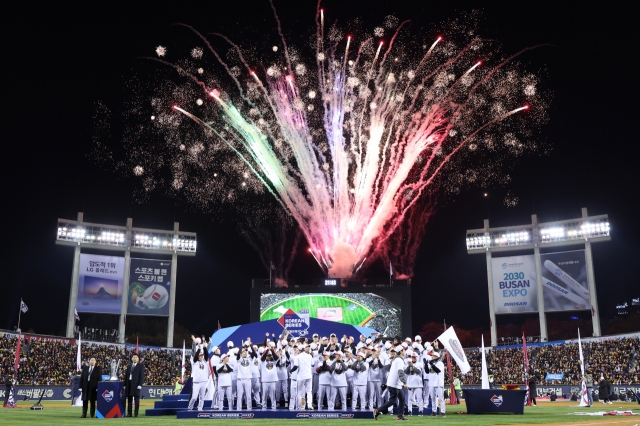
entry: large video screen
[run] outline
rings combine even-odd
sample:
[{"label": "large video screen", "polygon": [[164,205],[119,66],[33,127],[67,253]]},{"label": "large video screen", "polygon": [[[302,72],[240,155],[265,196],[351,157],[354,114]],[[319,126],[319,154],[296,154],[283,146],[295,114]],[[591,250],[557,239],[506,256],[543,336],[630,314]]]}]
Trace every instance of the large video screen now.
[{"label": "large video screen", "polygon": [[[299,291],[303,288],[281,289],[253,289],[255,293],[252,298],[252,307],[259,306],[259,310],[252,309],[252,320],[266,321],[281,318],[290,308],[295,312],[308,311],[310,317],[330,321],[376,329],[386,336],[403,336],[403,332],[410,335],[410,288],[373,288],[365,290],[364,288],[353,289],[339,288],[329,290],[325,288],[310,288],[311,291]],[[258,318],[254,315],[257,310]]]}]

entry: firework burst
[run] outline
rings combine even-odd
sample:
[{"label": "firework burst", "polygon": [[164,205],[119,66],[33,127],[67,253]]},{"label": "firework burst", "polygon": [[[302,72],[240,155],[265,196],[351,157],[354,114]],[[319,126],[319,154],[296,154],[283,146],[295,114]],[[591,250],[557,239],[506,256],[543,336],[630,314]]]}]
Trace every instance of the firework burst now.
[{"label": "firework burst", "polygon": [[391,260],[399,273],[411,276],[416,253],[438,189],[456,193],[464,186],[506,180],[504,167],[511,159],[535,148],[530,131],[546,120],[546,102],[534,73],[522,71],[515,59],[528,48],[511,56],[503,55],[495,42],[475,36],[474,24],[455,22],[441,26],[442,35],[422,38],[408,34],[405,23],[389,15],[382,25],[368,32],[355,30],[348,33],[334,25],[326,29],[323,9],[317,8],[315,35],[311,39],[309,56],[287,45],[276,16],[281,44],[266,49],[262,60],[255,51],[243,49],[221,33],[206,37],[186,25],[181,26],[195,35],[195,46],[185,46],[182,57],[171,57],[178,49],[158,47],[152,59],[168,66],[181,80],[173,78],[153,82],[154,95],[137,96],[128,113],[142,121],[131,127],[126,139],[127,159],[119,164],[141,179],[144,193],[162,185],[211,210],[222,203],[244,203],[253,196],[269,197],[294,219],[319,265],[332,276],[347,277],[365,270],[375,259]]}]

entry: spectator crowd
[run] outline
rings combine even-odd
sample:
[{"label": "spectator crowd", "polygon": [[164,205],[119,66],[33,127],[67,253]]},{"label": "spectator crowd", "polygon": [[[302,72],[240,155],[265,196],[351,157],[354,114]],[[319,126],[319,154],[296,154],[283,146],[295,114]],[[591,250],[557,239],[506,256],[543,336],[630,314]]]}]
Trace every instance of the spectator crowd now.
[{"label": "spectator crowd", "polygon": [[[63,339],[59,341],[44,341],[32,339],[22,341],[21,346],[18,379],[18,383],[37,385],[65,385],[69,383],[71,376],[76,374],[77,346]],[[182,356],[182,350],[161,348],[140,348],[139,353],[140,359],[145,365],[145,384],[162,385],[173,385],[181,374]],[[94,356],[104,375],[110,373],[110,360],[120,361],[118,373],[120,379],[124,377],[125,370],[131,356],[135,351],[135,346],[114,345],[91,342],[82,342],[81,354],[83,364]],[[15,354],[17,338],[3,335],[0,340],[0,375],[11,374],[14,368]],[[185,379],[189,377],[190,365],[187,361],[186,366]]]},{"label": "spectator crowd", "polygon": [[[639,384],[640,375],[638,371],[638,353],[640,349],[640,338],[632,338],[624,338],[582,342],[583,356],[586,369],[585,374],[591,375],[597,382],[602,374],[614,385]],[[544,381],[549,385],[578,385],[581,381],[580,377],[581,371],[579,363],[579,351],[577,343],[566,343],[535,346],[528,346],[529,371],[543,380],[547,373],[563,374],[563,380]],[[498,348],[486,350],[487,367],[489,374],[493,375],[494,383],[501,384],[524,383],[524,367],[522,347]],[[476,384],[480,382],[481,368],[481,354],[479,349],[464,349],[473,370],[462,376],[464,384]]]},{"label": "spectator crowd", "polygon": [[[76,360],[77,346],[63,339],[54,342],[31,339],[23,340],[19,365],[18,383],[38,385],[64,385],[69,383],[70,376],[76,373]],[[614,385],[640,384],[638,360],[640,349],[640,337],[582,342],[586,373],[598,380],[602,374]],[[580,381],[580,369],[577,343],[528,346],[528,354],[530,374],[536,374],[543,382],[547,373],[563,373],[563,380],[545,381],[547,385],[578,385]],[[145,385],[173,385],[181,373],[182,349],[152,348],[140,348],[139,355],[146,368]],[[496,384],[524,383],[523,352],[521,347],[497,348],[486,350],[487,367]],[[104,373],[108,373],[111,360],[121,361],[118,373],[121,378],[136,347],[83,341],[81,354],[83,363],[94,356]],[[17,337],[0,333],[0,373],[9,374],[13,373]],[[457,366],[453,364],[454,377],[460,377],[464,384],[479,384],[481,375],[481,355],[479,349],[464,349],[472,369],[465,375],[460,375]],[[186,362],[185,379],[190,376],[190,363]]]}]

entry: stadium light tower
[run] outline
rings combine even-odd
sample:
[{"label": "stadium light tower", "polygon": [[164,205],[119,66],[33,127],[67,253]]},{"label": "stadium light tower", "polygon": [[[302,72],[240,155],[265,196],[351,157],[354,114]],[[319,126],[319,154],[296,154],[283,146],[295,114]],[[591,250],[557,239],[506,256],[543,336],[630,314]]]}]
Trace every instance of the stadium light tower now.
[{"label": "stadium light tower", "polygon": [[[488,219],[484,219],[484,228],[466,231],[466,245],[469,254],[486,254],[491,326],[491,346],[497,346],[496,305],[494,299],[494,272],[492,268],[492,253],[533,251],[534,258],[537,294],[537,310],[539,314],[541,339],[546,342],[548,338],[545,310],[544,288],[551,287],[554,283],[544,279],[542,275],[541,249],[569,246],[584,245],[585,251],[586,276],[588,287],[588,297],[592,312],[593,336],[601,335],[591,244],[611,240],[608,215],[588,216],[586,208],[582,208],[582,218],[545,223],[538,223],[536,214],[532,215],[531,224],[517,226],[490,228]],[[572,292],[564,287],[556,285],[558,291],[568,293],[568,297],[573,297]],[[549,268],[545,261],[545,267]]]},{"label": "stadium light tower", "polygon": [[167,332],[167,347],[173,347],[176,282],[177,270],[177,256],[195,256],[197,246],[196,233],[179,231],[179,222],[174,222],[174,230],[157,230],[132,227],[132,219],[128,218],[125,226],[99,224],[84,222],[83,213],[79,211],[77,220],[58,219],[56,244],[71,246],[75,247],[67,323],[66,336],[73,337],[77,300],[78,284],[80,272],[80,257],[81,249],[97,249],[124,252],[124,271],[122,297],[119,326],[119,335],[120,343],[124,343],[125,327],[125,318],[128,307],[129,282],[131,259],[131,253],[144,253],[168,255],[172,255],[171,274],[171,283],[169,291],[169,314]]}]

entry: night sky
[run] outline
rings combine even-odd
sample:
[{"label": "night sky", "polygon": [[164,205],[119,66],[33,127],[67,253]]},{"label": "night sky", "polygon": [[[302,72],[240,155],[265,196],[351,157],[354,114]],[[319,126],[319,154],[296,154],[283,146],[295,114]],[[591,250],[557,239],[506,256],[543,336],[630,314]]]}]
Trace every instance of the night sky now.
[{"label": "night sky", "polygon": [[[130,94],[125,84],[135,73],[149,74],[155,65],[138,58],[153,55],[156,45],[169,42],[176,33],[169,25],[178,22],[189,24],[204,33],[221,32],[242,43],[262,37],[279,41],[268,1],[237,2],[157,3],[144,7],[130,1],[126,8],[107,3],[71,7],[61,2],[36,7],[22,2],[17,11],[5,17],[3,62],[2,213],[6,246],[2,255],[3,296],[0,300],[0,328],[12,329],[17,323],[20,297],[31,309],[22,318],[22,329],[51,334],[63,334],[66,321],[73,255],[72,248],[54,244],[58,218],[75,219],[79,210],[84,212],[85,221],[122,225],[132,216],[134,227],[170,229],[177,220],[182,230],[198,233],[198,252],[195,258],[180,257],[178,263],[176,322],[197,333],[212,333],[219,319],[223,327],[248,322],[251,278],[269,276],[256,254],[236,231],[232,218],[201,213],[183,200],[155,194],[148,203],[138,204],[132,195],[137,182],[106,170],[90,158],[96,101],[116,110]],[[479,34],[502,41],[505,53],[543,43],[552,45],[532,51],[519,59],[533,71],[541,71],[544,88],[553,92],[549,123],[543,126],[538,138],[554,146],[551,154],[520,158],[507,187],[472,188],[455,197],[443,198],[430,221],[419,253],[412,286],[414,334],[427,321],[455,323],[465,327],[489,327],[485,256],[466,254],[465,230],[481,228],[487,216],[495,227],[530,223],[532,212],[543,222],[580,217],[583,206],[593,215],[609,213],[612,241],[593,246],[596,282],[603,327],[615,314],[615,304],[640,295],[638,276],[640,221],[634,218],[634,200],[638,198],[638,108],[637,49],[640,44],[631,6],[614,7],[615,2],[584,2],[571,8],[560,2],[510,2],[486,6],[480,3],[396,1],[331,1],[323,2],[328,22],[344,23],[359,16],[370,31],[391,13],[401,20],[412,19],[408,29],[413,33],[472,9],[483,8],[484,17]],[[289,44],[303,45],[315,29],[315,1],[275,2]],[[302,250],[292,274],[302,280],[322,276],[316,264]],[[520,199],[516,207],[508,209],[502,201],[508,190]],[[370,274],[385,275],[382,264]]]}]

